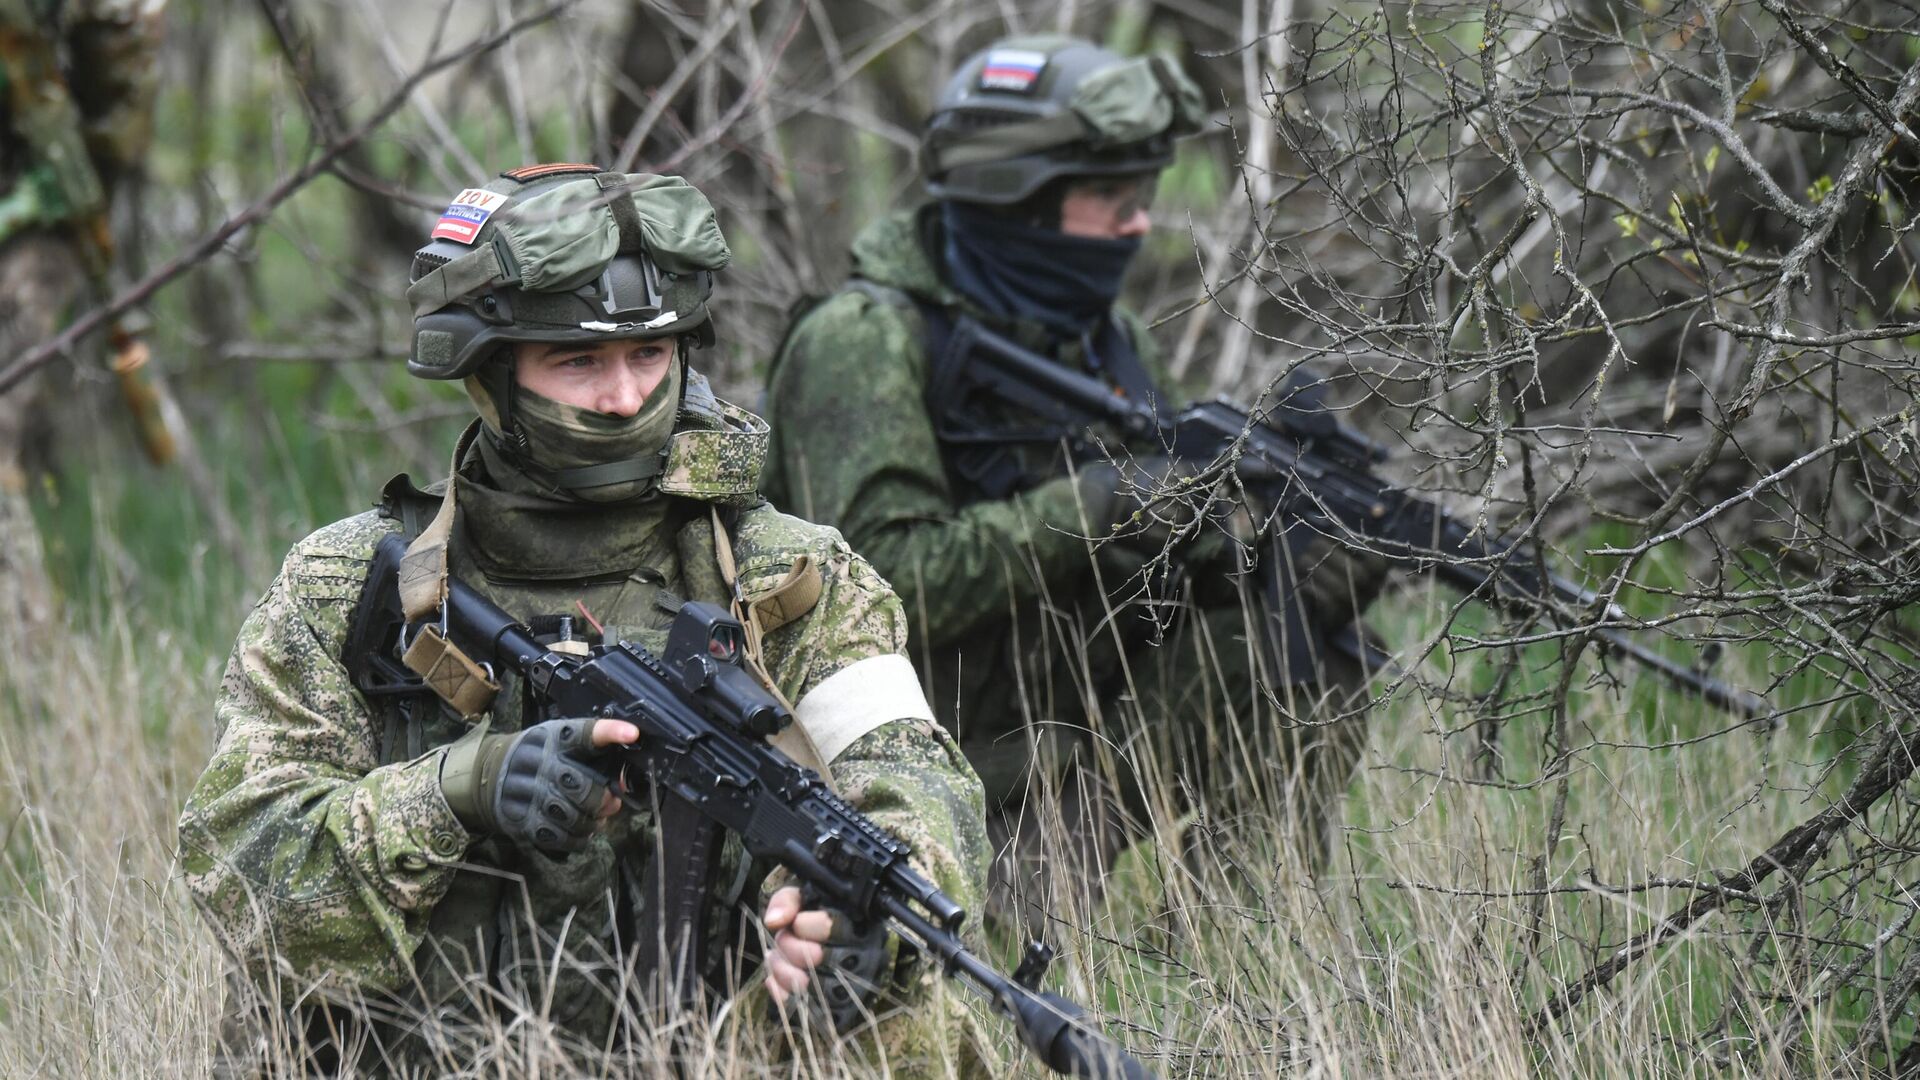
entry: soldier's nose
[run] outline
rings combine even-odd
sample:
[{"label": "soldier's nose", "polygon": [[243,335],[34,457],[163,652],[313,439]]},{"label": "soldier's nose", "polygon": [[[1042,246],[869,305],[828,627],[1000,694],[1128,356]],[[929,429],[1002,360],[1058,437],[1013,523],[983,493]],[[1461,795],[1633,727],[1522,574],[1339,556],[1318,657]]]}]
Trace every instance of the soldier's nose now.
[{"label": "soldier's nose", "polygon": [[1142,237],[1148,234],[1152,226],[1152,220],[1149,213],[1146,209],[1142,208],[1136,210],[1130,217],[1121,222],[1117,230],[1117,238],[1127,238]]},{"label": "soldier's nose", "polygon": [[601,411],[610,415],[626,418],[636,415],[645,402],[646,395],[639,382],[632,374],[623,370],[610,377],[612,381],[602,396]]}]

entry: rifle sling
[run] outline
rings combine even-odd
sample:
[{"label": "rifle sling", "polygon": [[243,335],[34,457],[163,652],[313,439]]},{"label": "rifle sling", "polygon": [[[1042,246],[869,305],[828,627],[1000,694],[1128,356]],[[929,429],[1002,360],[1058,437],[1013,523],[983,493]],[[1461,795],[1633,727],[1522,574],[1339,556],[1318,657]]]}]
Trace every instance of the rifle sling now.
[{"label": "rifle sling", "polygon": [[[377,747],[381,764],[413,759],[424,752],[422,728],[417,716],[422,708],[431,708],[431,693],[420,678],[400,664],[394,650],[405,625],[397,588],[398,560],[386,546],[376,546],[372,561],[351,614],[342,655],[353,682],[382,726]],[[381,514],[401,521],[402,534],[410,537],[420,530],[420,502],[425,493],[418,491],[403,473],[389,481],[382,493]]]},{"label": "rifle sling", "polygon": [[[739,583],[731,539],[717,504],[709,504],[714,538],[714,553],[723,581],[729,592],[730,613],[741,623],[745,634],[743,658],[747,670],[791,713],[794,708],[764,665],[763,636],[813,607],[824,589],[820,573],[804,556],[797,557],[788,576],[770,593],[749,601]],[[768,739],[769,743],[802,766],[815,771],[830,788],[835,786],[829,765],[803,727],[795,721]]]}]

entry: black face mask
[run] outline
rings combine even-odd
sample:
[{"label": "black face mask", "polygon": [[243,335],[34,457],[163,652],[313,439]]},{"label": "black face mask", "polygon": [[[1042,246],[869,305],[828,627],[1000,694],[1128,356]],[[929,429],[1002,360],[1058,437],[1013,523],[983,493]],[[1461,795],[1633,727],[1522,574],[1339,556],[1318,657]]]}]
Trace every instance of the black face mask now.
[{"label": "black face mask", "polygon": [[1006,319],[1038,322],[1062,338],[1077,338],[1107,313],[1118,298],[1125,273],[1142,244],[1141,238],[1103,239],[1070,236],[1052,228],[1024,224],[969,204],[946,200],[941,204],[946,237],[945,260],[951,285],[990,312]]}]

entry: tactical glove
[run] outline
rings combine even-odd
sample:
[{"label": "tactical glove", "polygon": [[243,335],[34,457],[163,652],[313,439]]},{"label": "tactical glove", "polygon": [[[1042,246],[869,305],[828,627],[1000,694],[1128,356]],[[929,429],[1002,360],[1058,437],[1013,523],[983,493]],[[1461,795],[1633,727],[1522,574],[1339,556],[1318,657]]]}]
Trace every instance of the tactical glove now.
[{"label": "tactical glove", "polygon": [[859,1029],[875,1016],[894,961],[887,927],[878,921],[864,931],[856,930],[852,919],[836,909],[827,908],[832,924],[820,963],[812,969],[809,986],[803,995],[810,1022],[844,1036]]},{"label": "tactical glove", "polygon": [[1331,538],[1296,530],[1296,534],[1309,537],[1308,541],[1295,545],[1293,564],[1299,589],[1306,596],[1313,620],[1323,626],[1342,627],[1362,616],[1382,591],[1391,565],[1384,557],[1364,549],[1347,547]]},{"label": "tactical glove", "polygon": [[[1300,589],[1308,598],[1315,621],[1327,626],[1343,626],[1360,617],[1379,595],[1391,564],[1383,557],[1363,549],[1350,547],[1329,536],[1298,531],[1292,559]],[[1348,445],[1367,441],[1357,430],[1345,427],[1328,397],[1328,379],[1314,369],[1298,368],[1276,389],[1270,408],[1255,412],[1259,423],[1282,436],[1314,444]],[[1261,467],[1248,462],[1242,469]]]},{"label": "tactical glove", "polygon": [[1111,537],[1129,549],[1145,553],[1158,553],[1174,536],[1184,534],[1200,515],[1223,509],[1215,504],[1211,490],[1194,482],[1200,466],[1158,455],[1119,463],[1097,462],[1081,470],[1081,491],[1093,528],[1100,531],[1095,538]]},{"label": "tactical glove", "polygon": [[611,751],[591,747],[592,719],[561,719],[542,722],[515,734],[489,734],[480,728],[450,747],[441,767],[441,788],[450,806],[468,831],[484,835],[500,835],[555,855],[581,849],[593,834],[610,780]]}]

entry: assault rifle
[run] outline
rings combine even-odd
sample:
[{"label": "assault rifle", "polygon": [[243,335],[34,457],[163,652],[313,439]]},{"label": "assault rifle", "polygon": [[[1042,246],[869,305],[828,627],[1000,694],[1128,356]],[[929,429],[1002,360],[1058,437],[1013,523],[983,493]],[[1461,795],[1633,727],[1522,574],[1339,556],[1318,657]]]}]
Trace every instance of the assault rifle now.
[{"label": "assault rifle", "polygon": [[[1035,942],[1012,977],[966,949],[959,936],[967,912],[909,864],[910,848],[836,795],[815,772],[798,765],[764,740],[794,721],[790,712],[742,666],[745,633],[739,622],[714,605],[689,601],[678,611],[661,658],[632,642],[604,643],[581,652],[556,651],[470,586],[449,578],[441,632],[470,657],[517,672],[546,716],[607,717],[634,723],[641,736],[624,754],[624,775],[650,782],[655,797],[680,801],[713,824],[735,833],[749,854],[784,865],[816,899],[866,926],[882,920],[1011,1020],[1023,1042],[1055,1073],[1097,1080],[1152,1080],[1154,1073],[1089,1025],[1078,1005],[1037,988],[1053,953]],[[379,558],[397,564],[406,542],[396,535],[382,539]]]},{"label": "assault rifle", "polygon": [[[1225,400],[1197,403],[1177,413],[1117,393],[1104,383],[1040,356],[969,318],[955,320],[936,356],[927,394],[939,438],[962,449],[980,477],[1006,474],[1006,464],[993,456],[1011,443],[1066,443],[1079,458],[1099,453],[1087,430],[1109,424],[1130,439],[1164,446],[1175,460],[1211,464],[1239,447],[1238,476],[1281,525],[1265,537],[1260,576],[1287,672],[1311,672],[1308,629],[1286,552],[1314,533],[1375,552],[1424,572],[1509,614],[1544,617],[1557,626],[1572,626],[1571,612],[1596,609],[1599,596],[1548,569],[1538,546],[1478,533],[1431,502],[1402,491],[1374,472],[1387,451],[1323,409],[1311,393],[1298,393],[1260,420]],[[1669,659],[1611,629],[1592,632],[1605,651],[1651,669],[1675,686],[1741,718],[1752,719],[1775,712],[1768,700]],[[1008,405],[1033,415],[1042,425],[1011,432],[990,418]],[[1378,661],[1351,628],[1335,633],[1328,643]],[[1606,618],[1625,618],[1618,606],[1607,605]]]}]

